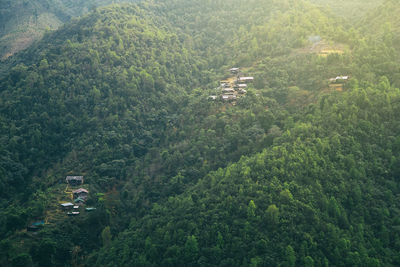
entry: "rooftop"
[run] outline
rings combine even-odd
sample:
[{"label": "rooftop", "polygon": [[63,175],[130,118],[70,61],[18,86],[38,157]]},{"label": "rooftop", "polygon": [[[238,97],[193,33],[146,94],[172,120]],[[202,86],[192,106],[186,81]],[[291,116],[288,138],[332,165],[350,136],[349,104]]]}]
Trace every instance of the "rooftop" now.
[{"label": "rooftop", "polygon": [[236,99],[236,95],[230,95],[232,94],[228,95],[222,95],[222,99],[225,100],[227,100]]},{"label": "rooftop", "polygon": [[69,202],[67,203],[62,203],[61,206],[66,207],[74,206],[74,204]]},{"label": "rooftop", "polygon": [[67,176],[66,179],[67,181],[74,180],[83,180],[83,176]]},{"label": "rooftop", "polygon": [[73,191],[72,193],[74,194],[85,193],[90,193],[86,190],[87,189],[81,188],[78,189]]},{"label": "rooftop", "polygon": [[250,76],[248,77],[241,77],[238,79],[242,81],[245,80],[252,80],[255,78]]},{"label": "rooftop", "polygon": [[85,199],[81,197],[79,197],[73,201],[76,203],[80,202],[78,203],[84,203],[85,201]]},{"label": "rooftop", "polygon": [[348,80],[349,78],[349,76],[338,76],[334,78],[330,78],[329,80],[330,82],[334,82],[340,80]]},{"label": "rooftop", "polygon": [[93,207],[92,207],[88,207],[84,210],[88,211],[92,211],[97,209]]},{"label": "rooftop", "polygon": [[43,221],[40,221],[32,223],[32,226],[41,226],[45,224],[45,222]]}]

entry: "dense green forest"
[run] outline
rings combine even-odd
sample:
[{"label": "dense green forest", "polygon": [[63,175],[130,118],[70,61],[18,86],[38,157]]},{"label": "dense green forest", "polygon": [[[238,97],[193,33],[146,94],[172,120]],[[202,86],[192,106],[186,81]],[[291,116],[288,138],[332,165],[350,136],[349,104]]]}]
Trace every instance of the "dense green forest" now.
[{"label": "dense green forest", "polygon": [[[1,64],[0,89],[0,266],[400,266],[400,183],[400,121],[396,115],[400,110],[399,18],[397,1],[370,1],[354,16],[354,10],[339,8],[330,1],[227,0],[221,1],[150,0],[134,4],[118,4],[95,8],[96,1],[84,3],[92,11],[78,19],[69,19],[84,12],[81,4],[73,6],[78,14],[63,8],[67,23]],[[246,88],[247,93],[232,103],[209,98],[220,93],[219,81],[234,78],[227,70],[236,66],[241,68],[240,76],[254,76],[254,82]],[[59,208],[61,203],[71,201],[65,179],[66,175],[84,175],[84,188],[90,192],[78,216],[69,216]],[[348,81],[333,84],[330,79],[342,75],[350,76]],[[43,225],[30,232],[32,223],[42,221]],[[363,2],[354,1],[346,4],[354,9]],[[47,0],[48,6],[55,10],[57,5]],[[90,212],[83,211],[83,207],[96,208]]]},{"label": "dense green forest", "polygon": [[[113,3],[128,2],[139,2],[139,0],[62,0],[0,0],[0,60],[4,60],[16,53],[28,47],[34,42],[42,38],[43,34],[47,31],[56,29],[71,19],[75,17],[81,16],[99,7]],[[357,18],[361,17],[364,13],[376,7],[382,2],[381,0],[353,1],[312,0],[309,1],[316,4],[324,9],[328,9],[336,13],[336,16],[342,16],[348,19]],[[224,6],[230,6],[229,2]],[[199,11],[195,10],[196,14]]]}]

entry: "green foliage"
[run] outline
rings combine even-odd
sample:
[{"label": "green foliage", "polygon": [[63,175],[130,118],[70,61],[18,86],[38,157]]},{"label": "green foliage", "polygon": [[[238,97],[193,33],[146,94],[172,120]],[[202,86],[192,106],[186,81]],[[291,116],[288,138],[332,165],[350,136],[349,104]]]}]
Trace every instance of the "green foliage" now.
[{"label": "green foliage", "polygon": [[32,259],[30,255],[25,253],[22,253],[18,255],[11,260],[12,264],[13,267],[32,267],[33,265]]},{"label": "green foliage", "polygon": [[255,217],[256,207],[256,206],[253,200],[250,200],[249,205],[248,203],[247,214],[248,218],[250,218]]},{"label": "green foliage", "polygon": [[50,30],[55,30],[63,24],[71,20],[72,17],[77,17],[83,15],[91,10],[95,10],[97,6],[102,6],[117,2],[136,2],[136,0],[91,0],[81,1],[67,0],[63,1],[51,0],[2,0],[0,8],[1,17],[0,18],[0,60],[3,60],[20,51],[30,46],[35,41],[40,39],[44,34]]},{"label": "green foliage", "polygon": [[294,267],[295,265],[296,260],[295,251],[294,251],[292,246],[288,245],[286,248],[285,255],[286,253],[286,260],[284,265],[288,267]]},{"label": "green foliage", "polygon": [[108,247],[110,245],[112,237],[110,230],[110,227],[108,226],[104,228],[101,234],[101,235],[103,246]]},{"label": "green foliage", "polygon": [[314,265],[314,259],[313,261],[312,257],[308,256],[304,258],[306,259],[304,260],[305,264],[304,266],[309,267],[313,267]]},{"label": "green foliage", "polygon": [[269,205],[266,211],[267,215],[268,221],[270,224],[277,224],[279,221],[279,210],[276,206],[275,204],[271,204],[273,205]]},{"label": "green foliage", "polygon": [[[351,29],[311,4],[300,1],[255,0],[199,1],[174,0],[170,1],[146,1],[137,5],[124,4],[101,8],[45,36],[43,40],[14,58],[13,66],[0,82],[0,265],[53,266],[74,265],[105,266],[396,266],[400,264],[398,200],[400,169],[400,124],[396,115],[400,110],[400,92],[398,88],[398,53],[395,48],[397,35],[386,25],[377,39],[364,28]],[[87,204],[96,207],[96,211],[75,217],[58,216],[34,234],[23,232],[26,226],[53,213],[64,189],[65,173],[83,173],[91,193]],[[209,100],[219,79],[228,78],[226,69],[238,63],[244,74],[255,75],[255,82],[249,86],[247,94],[232,104]],[[344,53],[319,56],[307,38],[318,34],[326,43],[343,47]],[[339,75],[352,75],[341,93],[328,90],[328,79]]]},{"label": "green foliage", "polygon": [[[330,96],[326,100],[330,105],[324,106],[323,110],[315,109],[310,116],[296,123],[291,131],[284,134],[271,147],[252,157],[246,157],[222,170],[210,173],[189,190],[158,207],[125,232],[125,236],[144,237],[150,235],[153,242],[165,244],[158,249],[159,255],[165,255],[174,244],[185,247],[185,234],[196,233],[200,256],[210,265],[222,265],[225,261],[217,256],[221,254],[235,266],[241,265],[244,260],[250,264],[275,265],[279,263],[290,266],[298,263],[305,266],[356,264],[372,264],[381,260],[390,265],[396,263],[396,257],[379,256],[374,252],[383,249],[390,255],[396,255],[397,251],[384,234],[389,228],[393,230],[393,220],[385,210],[395,203],[382,193],[388,185],[397,183],[395,178],[386,172],[390,166],[392,153],[384,152],[391,148],[391,144],[382,140],[381,136],[395,136],[399,125],[396,117],[388,116],[394,110],[381,111],[387,95],[392,95],[390,109],[398,110],[400,94],[399,89],[391,88],[386,91],[370,88],[353,88],[347,92]],[[258,210],[266,210],[265,219],[255,217],[255,202]],[[167,233],[172,233],[177,243],[171,243],[162,238]],[[202,196],[196,198],[196,203],[186,197],[198,191]],[[155,265],[163,264],[158,258],[147,259]],[[259,157],[265,161],[259,170],[256,165]],[[216,238],[219,232],[224,238],[224,246]],[[123,238],[113,244],[117,247],[128,240]],[[255,242],[260,239],[267,240],[265,246]],[[98,255],[101,262],[107,263],[104,256]],[[248,168],[249,172],[243,177],[241,171]],[[278,255],[276,260],[267,255]],[[134,247],[141,248],[139,240]],[[368,236],[380,242],[373,242]],[[397,190],[390,186],[390,191]],[[249,252],[246,256],[241,251]],[[366,98],[370,104],[365,105]]]},{"label": "green foliage", "polygon": [[355,0],[351,1],[339,0],[311,0],[311,2],[321,6],[329,9],[337,16],[343,17],[352,22],[357,21],[357,19],[364,16],[368,12],[378,7],[385,1],[383,0]]},{"label": "green foliage", "polygon": [[195,265],[198,257],[199,248],[198,247],[198,243],[196,238],[193,234],[192,236],[188,236],[187,240],[184,246],[184,248],[183,261],[187,263],[190,266]]},{"label": "green foliage", "polygon": [[33,247],[31,252],[36,263],[37,262],[42,266],[47,266],[49,267],[54,265],[54,256],[56,249],[56,242],[52,240],[47,238],[42,240],[41,240],[37,247]]}]

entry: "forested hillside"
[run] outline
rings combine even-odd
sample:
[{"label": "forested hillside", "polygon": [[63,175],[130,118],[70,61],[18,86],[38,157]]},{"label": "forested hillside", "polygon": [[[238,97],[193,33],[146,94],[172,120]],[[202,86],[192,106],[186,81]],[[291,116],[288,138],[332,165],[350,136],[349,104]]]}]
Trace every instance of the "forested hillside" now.
[{"label": "forested hillside", "polygon": [[[339,14],[305,1],[243,0],[208,1],[162,0],[95,8],[88,14],[44,35],[43,39],[16,55],[2,66],[0,85],[0,265],[5,266],[393,266],[399,266],[399,205],[400,121],[396,115],[400,108],[400,67],[396,41],[399,37],[396,12],[362,14],[351,29]],[[239,76],[251,76],[255,80],[233,101],[225,101],[221,96],[220,80],[234,81],[237,77],[228,70],[240,66]],[[67,175],[82,175],[88,196],[77,205],[74,190],[80,188],[65,184]],[[72,201],[79,213],[65,212],[60,205]],[[394,1],[387,1],[378,10],[395,9]],[[379,3],[370,1],[371,7]]]},{"label": "forested hillside", "polygon": [[0,60],[4,60],[16,53],[30,46],[35,41],[41,38],[46,31],[50,30],[54,30],[70,20],[71,18],[80,16],[98,7],[118,2],[137,2],[134,0],[123,0],[121,1],[115,0],[30,0],[0,0]]},{"label": "forested hillside", "polygon": [[329,9],[333,12],[335,16],[342,17],[350,22],[354,22],[358,20],[362,17],[368,12],[380,6],[385,0],[354,0],[350,1],[342,0],[309,0],[313,3],[324,9]]},{"label": "forested hillside", "polygon": [[400,264],[399,250],[399,216],[398,201],[399,191],[398,176],[400,123],[395,115],[400,109],[400,91],[391,87],[386,79],[382,79],[380,84],[367,88],[351,86],[346,93],[323,98],[318,105],[310,106],[306,117],[300,120],[275,141],[273,146],[252,157],[244,157],[236,163],[207,175],[195,186],[180,196],[169,198],[168,202],[154,205],[150,213],[140,220],[132,220],[128,230],[123,232],[115,241],[98,252],[98,259],[94,258],[91,264],[129,266],[175,266],[190,265],[213,266],[273,266],[280,264],[287,266],[396,266]]},{"label": "forested hillside", "polygon": [[384,2],[386,3],[377,8],[370,11],[360,23],[363,30],[371,33],[373,37],[377,38],[382,41],[387,42],[387,38],[394,38],[393,42],[389,44],[398,50],[399,46],[400,24],[400,20],[396,14],[399,14],[399,9],[400,9],[398,1],[392,0]]}]

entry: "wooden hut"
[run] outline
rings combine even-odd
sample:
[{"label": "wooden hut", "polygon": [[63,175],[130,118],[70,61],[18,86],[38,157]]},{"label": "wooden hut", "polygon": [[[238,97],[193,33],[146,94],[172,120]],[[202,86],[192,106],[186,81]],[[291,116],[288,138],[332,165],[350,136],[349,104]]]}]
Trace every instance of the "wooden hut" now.
[{"label": "wooden hut", "polygon": [[74,197],[74,199],[81,198],[86,199],[88,195],[89,192],[85,189],[84,188],[80,188],[76,190],[75,190],[72,192]]},{"label": "wooden hut", "polygon": [[77,186],[82,185],[84,181],[83,176],[68,176],[66,177],[66,181],[69,185],[73,186]]}]

